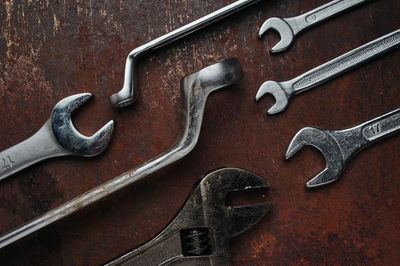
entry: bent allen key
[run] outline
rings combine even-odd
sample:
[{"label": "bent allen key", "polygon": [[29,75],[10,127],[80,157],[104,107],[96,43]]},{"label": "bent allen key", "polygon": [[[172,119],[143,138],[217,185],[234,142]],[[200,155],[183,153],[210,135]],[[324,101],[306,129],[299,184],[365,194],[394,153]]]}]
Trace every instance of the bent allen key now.
[{"label": "bent allen key", "polygon": [[134,100],[135,82],[135,70],[138,59],[143,55],[179,39],[230,15],[248,6],[258,2],[261,0],[239,0],[216,11],[198,19],[190,23],[164,35],[136,48],[130,52],[126,60],[123,87],[120,91],[110,96],[110,102],[114,107],[121,108],[132,104]]},{"label": "bent allen key", "polygon": [[75,129],[71,119],[71,113],[75,110],[90,98],[93,95],[89,93],[83,93],[67,97],[58,102],[53,109],[51,116],[35,134],[26,140],[0,153],[3,164],[0,170],[0,180],[5,178],[33,164],[51,157],[64,156],[71,155],[89,157],[97,155],[103,151],[107,146],[112,135],[114,122],[110,121],[98,131],[90,137],[84,136]]},{"label": "bent allen key", "polygon": [[355,127],[342,130],[325,130],[314,127],[307,127],[300,130],[291,141],[286,154],[286,160],[291,157],[305,145],[310,145],[321,151],[325,158],[326,162],[326,169],[306,183],[306,188],[313,188],[329,184],[339,179],[345,167],[351,158],[359,152],[373,144],[392,135],[400,132],[400,108]]},{"label": "bent allen key", "polygon": [[370,0],[334,0],[323,5],[313,10],[298,16],[289,18],[283,18],[275,17],[267,19],[260,28],[258,37],[260,38],[270,29],[277,31],[282,39],[271,49],[271,53],[277,53],[286,50],[293,42],[296,35],[301,32],[330,18],[339,14],[351,8],[366,2]]},{"label": "bent allen key", "polygon": [[169,223],[165,229],[148,242],[110,262],[106,265],[219,265],[230,265],[229,239],[247,230],[259,221],[271,208],[271,202],[242,206],[225,206],[225,200],[228,192],[270,187],[268,181],[253,173],[242,169],[234,168],[222,168],[208,174],[203,178],[174,219]]},{"label": "bent allen key", "polygon": [[199,71],[186,76],[181,80],[181,84],[184,102],[183,109],[185,125],[181,136],[174,146],[164,153],[134,169],[130,170],[87,192],[30,221],[14,230],[0,237],[0,249],[34,232],[91,204],[125,187],[142,179],[148,175],[178,160],[188,154],[195,146],[199,137],[203,116],[205,106],[208,95],[230,85],[237,83],[243,76],[243,71],[239,61],[235,58],[231,58],[220,63],[214,64]]},{"label": "bent allen key", "polygon": [[255,100],[258,101],[266,94],[270,94],[275,98],[276,102],[268,111],[268,114],[276,114],[285,110],[288,104],[288,101],[294,96],[300,93],[315,87],[332,79],[381,55],[399,46],[400,44],[400,30],[395,31],[357,48],[338,57],[303,74],[291,80],[283,82],[269,81],[264,82],[256,94]]}]

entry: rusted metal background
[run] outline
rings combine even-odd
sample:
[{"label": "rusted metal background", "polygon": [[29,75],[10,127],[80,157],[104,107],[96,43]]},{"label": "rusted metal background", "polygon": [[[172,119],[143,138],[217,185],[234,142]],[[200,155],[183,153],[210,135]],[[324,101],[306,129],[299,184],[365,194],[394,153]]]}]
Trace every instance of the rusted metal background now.
[{"label": "rusted metal background", "polygon": [[263,21],[272,16],[293,16],[323,4],[326,0],[291,1],[287,0],[264,1],[222,21],[144,57],[139,66],[139,87],[136,105],[119,111],[112,108],[107,97],[121,88],[125,58],[133,48],[232,2],[224,0],[207,0],[51,1],[1,0],[0,7],[0,150],[4,149],[32,135],[48,118],[54,105],[63,97],[80,92],[91,92],[96,96],[74,115],[74,123],[81,132],[89,135],[111,119],[117,121],[114,136],[106,152],[95,158],[64,158],[52,159],[28,168],[0,183],[0,234],[5,232],[144,162],[169,148],[179,136],[181,123],[179,80],[185,75],[229,57],[238,57],[245,71],[245,79],[236,86],[209,97],[199,142],[194,151],[181,161],[165,169],[97,204],[40,231],[0,251],[0,265],[98,265],[148,240],[162,229],[176,213],[198,179],[209,170],[224,166],[235,166],[251,170],[267,178],[272,183],[272,189],[253,195],[238,195],[231,200],[242,202],[247,198],[257,201],[267,199],[273,202],[273,211],[254,227],[231,241],[232,260],[234,265],[329,264],[357,264],[396,265],[400,263],[400,136],[393,137],[368,149],[354,158],[339,182],[323,189],[306,191],[303,184],[324,167],[323,157],[314,149],[306,149],[289,161],[283,159],[288,144],[295,133],[307,124],[333,129],[350,127],[399,107],[400,101],[399,90],[400,52],[395,51],[358,69],[295,98],[284,113],[276,116],[266,116],[266,105],[272,105],[272,97],[255,104],[254,98],[259,86],[267,79],[281,81],[290,79],[328,60],[398,28],[400,24],[400,1],[372,1],[300,35],[290,50],[277,56],[268,53],[279,37],[272,33],[257,41],[257,32]]}]

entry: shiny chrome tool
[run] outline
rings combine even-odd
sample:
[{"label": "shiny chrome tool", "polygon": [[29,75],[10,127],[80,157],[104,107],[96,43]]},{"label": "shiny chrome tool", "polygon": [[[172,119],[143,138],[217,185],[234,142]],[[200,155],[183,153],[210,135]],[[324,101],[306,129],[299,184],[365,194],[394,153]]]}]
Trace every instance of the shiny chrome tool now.
[{"label": "shiny chrome tool", "polygon": [[239,62],[236,58],[232,58],[219,63],[212,65],[192,74],[186,76],[181,80],[181,84],[184,102],[183,110],[185,122],[184,130],[181,136],[174,146],[168,151],[149,161],[140,166],[112,179],[105,183],[61,205],[37,218],[32,220],[13,231],[0,237],[0,248],[4,247],[25,236],[30,234],[99,200],[125,187],[142,179],[148,175],[178,160],[188,154],[196,145],[200,132],[206,100],[209,94],[230,85],[237,83],[243,76],[243,71]]},{"label": "shiny chrome tool", "polygon": [[266,188],[270,186],[267,180],[251,172],[236,168],[223,168],[210,173],[203,178],[177,215],[168,225],[165,229],[148,242],[105,265],[223,265],[230,265],[229,239],[247,230],[259,221],[271,208],[270,202],[241,206],[225,206],[225,200],[228,192],[259,188]]},{"label": "shiny chrome tool", "polygon": [[400,29],[393,32],[357,48],[338,57],[301,75],[289,81],[282,82],[268,81],[264,82],[258,91],[255,100],[259,101],[264,95],[268,93],[273,95],[276,101],[276,103],[268,110],[268,114],[275,114],[281,112],[286,109],[290,98],[302,92],[306,91],[319,85],[369,61],[399,46],[400,44]]},{"label": "shiny chrome tool", "polygon": [[259,35],[260,39],[265,33],[265,32],[271,29],[277,31],[280,35],[281,39],[279,43],[274,46],[271,50],[272,53],[277,53],[286,50],[292,43],[296,35],[301,32],[330,18],[339,14],[351,8],[366,2],[370,0],[334,0],[313,10],[298,16],[289,18],[283,18],[275,17],[267,19],[260,28]]},{"label": "shiny chrome tool", "polygon": [[300,130],[291,141],[286,154],[286,160],[291,157],[305,145],[310,145],[321,151],[325,158],[326,162],[326,169],[306,183],[306,188],[312,188],[322,186],[333,182],[339,179],[346,165],[353,156],[367,147],[392,135],[400,132],[400,108],[355,127],[342,130],[325,130],[314,127],[307,127]]},{"label": "shiny chrome tool", "polygon": [[261,0],[239,0],[216,11],[164,35],[153,40],[137,48],[130,52],[126,60],[123,87],[120,91],[110,96],[110,101],[113,106],[119,108],[132,104],[134,100],[135,82],[135,70],[138,59],[145,54],[179,39],[221,19],[238,11],[248,6],[258,2]]},{"label": "shiny chrome tool", "polygon": [[0,175],[0,180],[5,178],[31,165],[48,158],[62,156],[72,155],[89,157],[97,155],[103,151],[107,146],[112,134],[114,121],[110,121],[91,137],[87,137],[78,132],[73,125],[71,118],[71,113],[75,110],[93,95],[89,93],[83,93],[70,96],[58,102],[53,109],[51,116],[35,134],[26,140],[0,153],[1,162]]}]

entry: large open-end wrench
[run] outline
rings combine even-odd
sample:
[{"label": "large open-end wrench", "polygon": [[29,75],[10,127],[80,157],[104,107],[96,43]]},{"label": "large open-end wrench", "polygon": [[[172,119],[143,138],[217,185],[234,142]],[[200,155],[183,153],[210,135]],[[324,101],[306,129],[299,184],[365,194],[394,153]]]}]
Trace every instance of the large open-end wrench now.
[{"label": "large open-end wrench", "polygon": [[259,221],[271,207],[271,202],[241,206],[225,206],[225,200],[228,192],[270,187],[268,181],[253,173],[242,169],[234,168],[223,168],[210,173],[203,178],[177,215],[164,230],[147,243],[123,255],[107,264],[108,266],[115,265],[230,265],[229,239],[247,230]]},{"label": "large open-end wrench", "polygon": [[345,167],[351,158],[356,154],[371,145],[383,139],[400,132],[400,108],[355,127],[342,130],[325,130],[314,127],[307,127],[300,130],[291,141],[286,154],[287,160],[305,145],[310,145],[321,151],[325,158],[326,162],[326,169],[306,183],[306,188],[312,188],[322,186],[333,182],[339,179]]},{"label": "large open-end wrench", "polygon": [[121,175],[116,177],[105,183],[61,205],[37,218],[30,221],[11,232],[0,237],[0,248],[4,247],[30,234],[99,200],[119,190],[176,161],[188,154],[196,145],[200,132],[206,100],[209,94],[227,86],[237,83],[243,76],[243,71],[239,62],[236,58],[232,58],[219,63],[212,65],[192,74],[185,76],[181,81],[184,104],[183,109],[185,124],[183,132],[176,144],[168,151],[136,168],[132,169]]},{"label": "large open-end wrench", "polygon": [[283,18],[275,17],[267,19],[260,28],[259,33],[259,39],[270,29],[277,31],[280,35],[281,39],[271,50],[272,53],[277,53],[286,50],[292,43],[296,35],[301,32],[330,18],[339,14],[351,8],[366,2],[370,0],[334,0],[319,7],[313,10],[298,16],[289,18]]},{"label": "large open-end wrench", "polygon": [[37,133],[26,140],[0,153],[1,162],[0,173],[0,180],[5,178],[37,162],[53,157],[70,155],[90,157],[101,153],[107,146],[112,134],[114,122],[110,121],[92,136],[87,137],[78,132],[73,125],[71,118],[71,113],[91,97],[91,93],[83,93],[70,96],[58,102],[53,109],[50,119],[47,120]]},{"label": "large open-end wrench", "polygon": [[135,82],[135,69],[139,58],[145,54],[168,44],[194,32],[204,27],[230,15],[248,6],[258,2],[261,0],[239,0],[216,11],[198,19],[190,23],[164,35],[136,48],[130,52],[126,60],[123,87],[120,91],[110,96],[110,101],[113,106],[119,108],[132,104],[134,100]]},{"label": "large open-end wrench", "polygon": [[400,29],[393,32],[366,44],[342,55],[299,76],[291,80],[283,82],[269,81],[264,82],[257,92],[256,101],[260,100],[264,95],[268,93],[273,95],[276,101],[276,103],[268,110],[268,114],[275,114],[284,111],[288,105],[288,101],[294,96],[317,86],[329,80],[377,57],[399,46],[400,44]]}]

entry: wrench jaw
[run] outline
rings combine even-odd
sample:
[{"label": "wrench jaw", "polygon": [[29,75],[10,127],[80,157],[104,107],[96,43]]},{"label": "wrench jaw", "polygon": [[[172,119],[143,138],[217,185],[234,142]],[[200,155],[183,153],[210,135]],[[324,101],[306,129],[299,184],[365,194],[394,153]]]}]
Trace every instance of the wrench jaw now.
[{"label": "wrench jaw", "polygon": [[320,173],[306,183],[306,188],[309,189],[315,188],[327,185],[339,179],[341,173],[342,173],[345,163],[340,147],[328,131],[313,127],[306,127],[299,131],[292,140],[286,153],[286,159],[290,158],[297,152],[305,146],[308,145],[315,147],[324,155],[326,163],[326,168]]},{"label": "wrench jaw", "polygon": [[274,17],[266,20],[261,27],[259,31],[258,37],[260,38],[269,30],[274,30],[279,33],[281,40],[271,49],[271,53],[277,53],[285,50],[290,46],[293,41],[294,37],[294,34],[291,27],[290,26],[284,19],[278,17]]},{"label": "wrench jaw", "polygon": [[267,112],[267,113],[271,115],[279,113],[283,111],[287,108],[288,102],[290,98],[290,94],[287,94],[283,87],[277,82],[273,81],[265,81],[261,86],[258,91],[256,95],[255,100],[258,101],[266,94],[270,94],[274,97],[276,102],[275,103]]},{"label": "wrench jaw", "polygon": [[57,103],[52,112],[51,117],[51,124],[54,136],[62,147],[73,155],[88,157],[97,155],[106,149],[109,142],[113,131],[114,123],[112,120],[110,121],[93,135],[89,137],[83,135],[75,129],[71,119],[71,113],[74,111],[89,99],[93,95],[89,93],[81,93],[83,94],[78,94],[67,97]]}]

